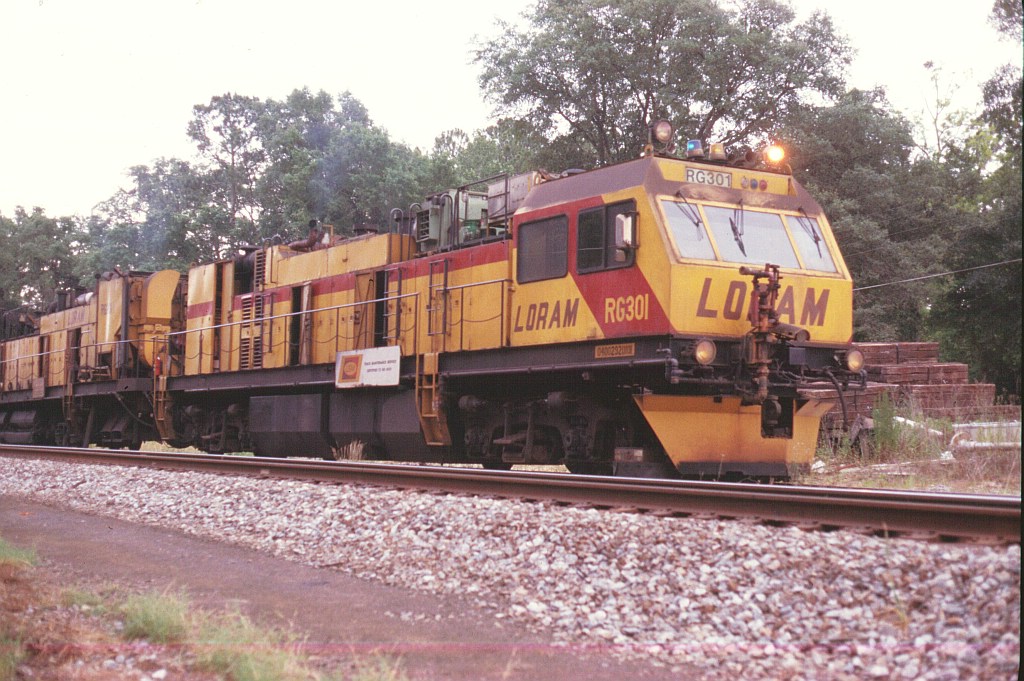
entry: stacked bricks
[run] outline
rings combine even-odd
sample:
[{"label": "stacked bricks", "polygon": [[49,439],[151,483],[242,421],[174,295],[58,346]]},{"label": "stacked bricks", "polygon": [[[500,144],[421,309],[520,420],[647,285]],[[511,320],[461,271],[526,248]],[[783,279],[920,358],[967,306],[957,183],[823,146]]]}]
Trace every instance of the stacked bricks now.
[{"label": "stacked bricks", "polygon": [[[1002,408],[993,406],[995,395],[994,384],[968,383],[968,368],[967,364],[939,362],[939,343],[929,342],[902,343],[861,343],[854,346],[864,354],[868,383],[867,389],[861,390],[849,389],[844,391],[847,427],[859,416],[871,417],[875,403],[884,392],[894,404],[908,406],[912,411],[933,417],[966,420],[995,417]],[[824,418],[823,426],[830,431],[843,426],[843,413],[839,401]],[[820,389],[802,391],[807,398],[836,399],[836,390],[823,384]]]}]

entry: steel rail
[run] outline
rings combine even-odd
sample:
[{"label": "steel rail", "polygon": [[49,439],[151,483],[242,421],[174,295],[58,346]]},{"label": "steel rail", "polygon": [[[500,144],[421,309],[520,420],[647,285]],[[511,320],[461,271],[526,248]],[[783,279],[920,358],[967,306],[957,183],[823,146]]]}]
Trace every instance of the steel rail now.
[{"label": "steel rail", "polygon": [[843,527],[881,536],[906,536],[943,541],[984,541],[1006,544],[1021,543],[1021,498],[1008,496],[938,493],[871,489],[602,477],[540,472],[508,472],[466,468],[343,461],[322,461],[91,449],[0,445],[0,455],[170,469],[199,470],[230,474],[385,486],[406,489],[546,501],[687,516],[754,519],[760,522],[829,530]]}]

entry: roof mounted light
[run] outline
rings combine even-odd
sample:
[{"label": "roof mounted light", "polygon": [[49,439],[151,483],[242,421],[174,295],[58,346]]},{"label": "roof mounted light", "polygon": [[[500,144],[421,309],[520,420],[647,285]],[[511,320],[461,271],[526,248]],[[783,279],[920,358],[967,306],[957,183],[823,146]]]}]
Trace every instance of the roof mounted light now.
[{"label": "roof mounted light", "polygon": [[701,140],[688,140],[686,144],[686,158],[704,158],[704,152]]},{"label": "roof mounted light", "polygon": [[727,158],[724,145],[723,143],[711,143],[709,146],[709,150],[708,159],[714,161],[725,161]]},{"label": "roof mounted light", "polygon": [[667,145],[672,140],[674,131],[671,122],[665,119],[661,119],[651,123],[651,135],[653,140],[663,145]]},{"label": "roof mounted light", "polygon": [[771,165],[779,165],[785,158],[785,150],[779,145],[772,144],[766,147],[763,151],[764,160]]}]

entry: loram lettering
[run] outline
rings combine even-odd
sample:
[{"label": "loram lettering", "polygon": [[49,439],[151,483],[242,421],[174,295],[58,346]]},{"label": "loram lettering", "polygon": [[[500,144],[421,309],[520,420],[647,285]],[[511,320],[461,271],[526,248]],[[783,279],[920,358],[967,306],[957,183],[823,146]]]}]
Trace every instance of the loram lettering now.
[{"label": "loram lettering", "polygon": [[521,304],[517,306],[515,316],[514,331],[517,332],[572,327],[576,325],[580,298],[574,298],[563,301],[532,303],[528,305],[524,316]]},{"label": "loram lettering", "polygon": [[[808,287],[803,296],[803,300],[799,300],[792,286],[783,286],[776,308],[780,321],[801,326],[824,326],[829,298],[829,288],[819,292],[813,287]],[[700,317],[713,318],[721,317],[728,320],[738,320],[745,316],[749,305],[748,282],[735,280],[730,282],[725,292],[724,301],[720,306],[715,302],[721,300],[721,290],[712,291],[712,278],[705,278],[697,305],[696,315]]]}]

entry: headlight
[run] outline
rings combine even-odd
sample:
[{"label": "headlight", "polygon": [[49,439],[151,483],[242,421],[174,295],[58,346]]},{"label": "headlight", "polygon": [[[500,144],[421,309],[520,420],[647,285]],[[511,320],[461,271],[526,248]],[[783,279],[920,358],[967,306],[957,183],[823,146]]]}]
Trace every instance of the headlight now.
[{"label": "headlight", "polygon": [[717,349],[715,343],[710,340],[705,339],[699,341],[694,348],[693,355],[695,360],[700,364],[705,366],[711,364],[714,360],[717,353]]},{"label": "headlight", "polygon": [[862,352],[856,349],[850,349],[846,355],[846,366],[851,372],[858,373],[864,368],[864,357]]}]

